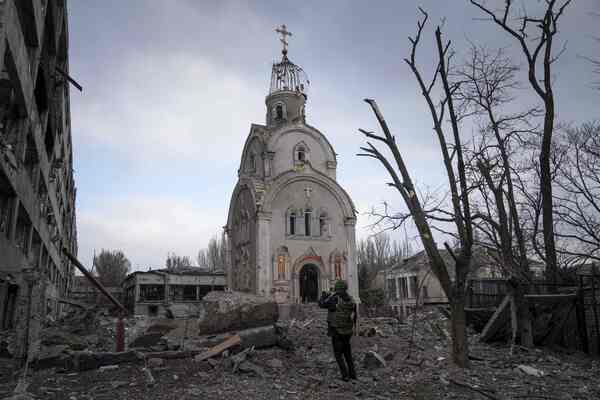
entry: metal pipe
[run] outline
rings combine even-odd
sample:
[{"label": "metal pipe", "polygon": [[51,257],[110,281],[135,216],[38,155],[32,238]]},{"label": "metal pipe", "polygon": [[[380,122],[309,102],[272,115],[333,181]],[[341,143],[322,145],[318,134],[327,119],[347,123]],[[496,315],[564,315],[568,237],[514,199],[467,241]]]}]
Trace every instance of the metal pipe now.
[{"label": "metal pipe", "polygon": [[97,289],[109,299],[124,315],[128,314],[127,309],[109,292],[106,289],[84,266],[80,263],[78,259],[74,256],[65,248],[63,248],[63,252],[69,259]]}]

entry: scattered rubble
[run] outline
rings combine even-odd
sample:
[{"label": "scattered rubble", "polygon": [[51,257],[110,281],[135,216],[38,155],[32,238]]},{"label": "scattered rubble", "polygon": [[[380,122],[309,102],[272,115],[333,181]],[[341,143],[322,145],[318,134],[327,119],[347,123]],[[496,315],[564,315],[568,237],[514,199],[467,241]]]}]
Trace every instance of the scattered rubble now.
[{"label": "scattered rubble", "polygon": [[[210,335],[189,336],[184,340],[173,335],[173,328],[159,338],[158,351],[147,348],[137,348],[120,354],[93,350],[73,350],[67,345],[54,345],[46,348],[47,354],[78,362],[78,368],[64,368],[65,364],[35,371],[29,374],[28,399],[104,399],[125,398],[134,400],[171,399],[181,400],[204,399],[350,399],[417,399],[421,400],[448,399],[595,399],[600,398],[600,362],[582,354],[538,348],[530,349],[515,346],[511,355],[509,345],[492,345],[480,343],[478,335],[470,331],[470,351],[472,368],[463,370],[452,365],[448,338],[439,332],[448,331],[448,319],[437,309],[426,310],[410,316],[402,323],[392,318],[361,320],[359,330],[376,334],[353,337],[352,342],[359,380],[352,383],[341,381],[332,352],[330,338],[326,336],[326,322],[315,307],[313,317]],[[0,365],[0,398],[14,396],[17,380],[22,374]],[[131,330],[141,333],[158,330],[144,320],[145,330],[130,326]],[[282,341],[292,343],[295,350],[284,349],[279,346]],[[177,344],[179,349],[168,350]]]}]

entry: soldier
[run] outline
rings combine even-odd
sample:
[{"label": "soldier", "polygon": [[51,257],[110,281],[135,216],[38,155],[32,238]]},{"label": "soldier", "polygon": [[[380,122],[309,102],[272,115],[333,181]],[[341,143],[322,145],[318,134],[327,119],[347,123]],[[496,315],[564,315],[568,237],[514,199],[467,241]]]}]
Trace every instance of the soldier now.
[{"label": "soldier", "polygon": [[347,292],[347,286],[346,282],[342,280],[338,280],[334,287],[335,291],[326,297],[322,296],[319,302],[319,307],[328,309],[328,336],[331,336],[332,340],[333,351],[341,373],[343,380],[357,379],[351,351],[351,345],[350,341],[353,334],[357,319],[356,304],[354,300]]}]

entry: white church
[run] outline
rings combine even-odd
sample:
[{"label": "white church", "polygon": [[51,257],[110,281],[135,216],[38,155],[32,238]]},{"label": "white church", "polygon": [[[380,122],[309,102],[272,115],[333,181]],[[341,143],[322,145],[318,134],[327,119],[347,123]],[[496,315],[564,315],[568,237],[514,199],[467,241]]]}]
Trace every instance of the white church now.
[{"label": "white church", "polygon": [[355,238],[356,210],[349,195],[336,181],[337,160],[334,148],[323,133],[306,123],[305,110],[308,82],[304,71],[288,59],[286,36],[291,35],[283,25],[278,31],[282,36],[283,49],[281,62],[273,64],[269,94],[266,98],[266,125],[252,124],[242,151],[237,183],[231,197],[227,224],[225,228],[229,241],[229,257],[228,286],[233,290],[248,292],[271,297],[278,303],[304,303],[317,301],[321,292],[329,289],[338,278],[348,281],[350,294],[358,301],[358,279]]}]

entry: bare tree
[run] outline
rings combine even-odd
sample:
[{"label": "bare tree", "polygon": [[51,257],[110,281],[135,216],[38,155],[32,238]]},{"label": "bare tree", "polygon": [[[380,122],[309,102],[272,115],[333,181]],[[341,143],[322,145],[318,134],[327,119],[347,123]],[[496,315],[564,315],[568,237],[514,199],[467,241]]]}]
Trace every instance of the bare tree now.
[{"label": "bare tree", "polygon": [[122,281],[127,275],[131,267],[131,263],[125,256],[121,250],[108,250],[102,249],[100,253],[96,257],[94,255],[93,264],[98,275],[100,282],[107,286],[120,286]]},{"label": "bare tree", "polygon": [[[452,353],[454,363],[462,367],[468,367],[468,345],[466,331],[465,304],[466,278],[469,271],[472,254],[473,234],[471,213],[463,147],[458,118],[454,103],[454,96],[457,86],[449,81],[448,70],[451,57],[450,42],[443,42],[440,27],[435,30],[438,63],[431,80],[427,84],[416,62],[416,53],[429,15],[420,8],[424,18],[418,21],[416,37],[409,38],[412,45],[410,57],[405,59],[420,87],[433,121],[434,131],[438,140],[450,190],[452,211],[446,211],[438,208],[431,210],[425,208],[422,201],[417,194],[413,181],[395,140],[375,100],[369,99],[365,100],[371,107],[383,132],[382,136],[360,129],[367,138],[383,144],[392,154],[391,162],[372,142],[367,141],[367,147],[360,147],[365,152],[358,155],[377,159],[384,167],[392,180],[388,185],[395,188],[403,199],[409,213],[400,216],[403,222],[411,217],[416,226],[424,248],[429,258],[432,270],[449,298],[451,311]],[[454,223],[459,244],[458,248],[453,249],[445,242],[445,246],[454,260],[455,272],[455,279],[451,282],[448,266],[441,255],[432,234],[432,223],[439,222]],[[442,98],[439,102],[435,100],[432,91],[440,79]],[[444,122],[446,112],[449,118],[449,129]],[[446,135],[447,128],[450,132],[450,142]]]},{"label": "bare tree", "polygon": [[576,261],[585,261],[589,260],[600,261],[600,122],[590,122],[576,128],[567,130],[564,136],[564,157],[558,167],[558,193],[555,194],[556,202],[555,212],[562,229],[556,234],[559,238],[564,239],[570,246],[559,249],[560,253],[567,255]]},{"label": "bare tree", "polygon": [[176,253],[172,253],[167,256],[167,258],[165,264],[166,268],[175,270],[176,269],[184,268],[187,267],[191,267],[192,265],[190,257],[186,256],[181,256],[174,254]]},{"label": "bare tree", "polygon": [[513,26],[511,12],[512,0],[506,0],[504,10],[499,15],[478,1],[470,0],[472,4],[480,9],[519,44],[527,63],[528,80],[533,90],[542,101],[544,109],[544,120],[539,155],[540,192],[541,196],[543,237],[547,279],[551,282],[558,282],[558,269],[554,227],[553,197],[551,165],[552,141],[555,128],[555,101],[552,84],[552,65],[562,53],[553,54],[553,46],[559,20],[570,1],[545,0],[545,10],[542,16],[534,17],[525,14],[518,18],[518,25]]},{"label": "bare tree", "polygon": [[474,141],[474,147],[468,167],[471,185],[478,193],[477,200],[471,199],[472,203],[478,210],[473,214],[474,226],[483,235],[475,242],[493,250],[499,264],[509,276],[514,289],[513,294],[517,305],[519,317],[518,329],[523,345],[533,346],[531,322],[528,305],[524,297],[524,289],[531,282],[526,231],[527,219],[523,218],[519,210],[523,208],[513,182],[519,171],[514,166],[522,160],[523,142],[522,135],[533,135],[537,129],[528,122],[537,116],[540,111],[533,107],[517,112],[509,112],[505,110],[513,101],[513,92],[518,86],[516,75],[518,69],[504,53],[502,49],[493,53],[482,47],[472,46],[469,59],[455,74],[462,83],[456,95],[461,101],[462,117],[473,117],[479,124],[479,135]]}]

